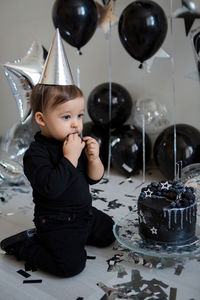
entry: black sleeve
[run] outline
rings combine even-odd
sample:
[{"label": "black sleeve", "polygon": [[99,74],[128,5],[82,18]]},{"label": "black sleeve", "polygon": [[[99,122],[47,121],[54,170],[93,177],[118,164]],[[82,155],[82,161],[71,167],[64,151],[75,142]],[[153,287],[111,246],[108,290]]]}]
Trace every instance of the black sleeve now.
[{"label": "black sleeve", "polygon": [[57,165],[55,166],[51,163],[49,154],[48,150],[44,147],[38,147],[36,143],[33,143],[27,152],[25,153],[23,161],[24,163],[24,173],[30,182],[33,188],[34,189],[45,197],[47,197],[50,199],[56,198],[64,192],[74,181],[77,177],[78,173],[76,169],[66,157],[62,157]]}]

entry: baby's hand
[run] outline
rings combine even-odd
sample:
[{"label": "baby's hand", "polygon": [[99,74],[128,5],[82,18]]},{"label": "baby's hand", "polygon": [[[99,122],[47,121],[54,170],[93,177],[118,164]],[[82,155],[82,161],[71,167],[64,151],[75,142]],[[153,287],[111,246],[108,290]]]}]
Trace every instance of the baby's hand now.
[{"label": "baby's hand", "polygon": [[88,159],[88,161],[92,161],[96,160],[99,156],[99,146],[98,142],[93,138],[88,136],[84,136],[82,140],[84,141],[86,146],[85,148],[85,152]]},{"label": "baby's hand", "polygon": [[63,145],[63,155],[76,167],[78,163],[78,160],[84,147],[85,147],[85,142],[83,141],[82,140],[77,133],[75,134],[70,134],[64,142]]}]

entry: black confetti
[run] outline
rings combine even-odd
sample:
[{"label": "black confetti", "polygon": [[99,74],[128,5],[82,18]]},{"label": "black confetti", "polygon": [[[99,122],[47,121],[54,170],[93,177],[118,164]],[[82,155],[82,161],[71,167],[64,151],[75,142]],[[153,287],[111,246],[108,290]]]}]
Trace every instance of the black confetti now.
[{"label": "black confetti", "polygon": [[131,198],[135,198],[137,196],[131,195],[126,194],[123,196]]},{"label": "black confetti", "polygon": [[117,203],[118,199],[114,199],[116,200],[113,200],[108,203],[108,207],[111,209],[119,208],[121,206],[126,206],[120,203]]},{"label": "black confetti", "polygon": [[104,190],[92,188],[91,191],[91,192],[99,194],[100,192],[104,192]]},{"label": "black confetti", "polygon": [[101,182],[99,183],[102,184],[107,184],[109,181],[109,179],[103,178]]},{"label": "black confetti", "polygon": [[121,185],[126,181],[122,181],[118,184]]},{"label": "black confetti", "polygon": [[184,268],[182,265],[178,265],[175,271],[175,275],[180,275],[182,271]]},{"label": "black confetti", "polygon": [[31,276],[31,275],[24,271],[24,270],[21,269],[16,272],[18,273],[24,277],[27,278]]},{"label": "black confetti", "polygon": [[177,290],[176,288],[170,288],[170,291],[169,300],[176,300]]},{"label": "black confetti", "polygon": [[23,282],[24,284],[35,283],[42,283],[42,279],[37,279],[35,280],[24,280]]},{"label": "black confetti", "polygon": [[93,260],[96,259],[96,256],[87,256],[87,259]]},{"label": "black confetti", "polygon": [[127,180],[129,183],[133,183],[133,182],[132,178],[127,178]]}]

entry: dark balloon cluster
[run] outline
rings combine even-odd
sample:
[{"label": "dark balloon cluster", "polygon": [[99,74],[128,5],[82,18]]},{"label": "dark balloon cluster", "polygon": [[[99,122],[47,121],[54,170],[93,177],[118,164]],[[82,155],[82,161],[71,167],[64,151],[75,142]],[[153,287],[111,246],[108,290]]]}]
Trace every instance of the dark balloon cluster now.
[{"label": "dark balloon cluster", "polygon": [[[143,142],[142,131],[134,126],[130,125],[124,125],[130,116],[133,102],[132,98],[128,91],[121,85],[117,83],[103,83],[94,88],[89,95],[87,106],[89,115],[93,122],[86,123],[83,133],[84,134],[90,135],[97,139],[100,145],[100,155],[105,165],[107,165],[109,154],[109,147],[111,150],[111,161],[114,168],[123,174],[129,176],[137,173],[142,168],[143,162]],[[145,135],[146,160],[149,160],[151,152],[151,143],[149,137]]]},{"label": "dark balloon cluster", "polygon": [[[112,165],[123,173],[129,175],[135,174],[142,166],[144,159],[144,152],[146,161],[148,161],[151,151],[151,143],[147,135],[143,136],[142,132],[138,128],[128,125],[124,125],[130,115],[133,101],[128,91],[122,86],[116,83],[102,83],[93,89],[88,98],[88,113],[93,122],[86,124],[84,131],[84,135],[92,135],[99,141],[101,148],[101,155],[105,165],[108,160],[110,145],[112,152]],[[131,56],[142,64],[146,60],[150,58],[159,50],[165,39],[168,27],[167,22],[167,18],[162,8],[156,2],[149,0],[136,0],[129,4],[123,11],[119,19],[118,31],[120,40],[124,48]],[[98,24],[98,13],[95,1],[91,0],[56,0],[52,10],[52,15],[54,26],[59,29],[62,37],[66,42],[80,50],[92,37]],[[182,166],[200,162],[200,132],[192,126],[179,123],[176,127],[176,161],[182,161]],[[174,155],[175,151],[174,142],[174,125],[164,130],[158,137],[154,146],[154,158],[157,165],[163,175],[168,179],[174,179],[175,169]],[[193,37],[193,44],[196,56],[198,56],[198,69],[199,67],[199,55],[200,45],[199,30]],[[195,0],[197,11],[194,13],[199,13],[199,1]],[[106,6],[111,2],[108,0],[102,0],[103,5]],[[191,3],[184,0],[184,5]],[[110,141],[110,133],[111,131],[112,141]]]},{"label": "dark balloon cluster", "polygon": [[[137,0],[128,5],[123,11],[120,17],[118,29],[120,41],[128,53],[135,59],[141,62],[141,63],[153,56],[158,51],[165,39],[167,32],[167,18],[162,8],[156,3],[150,0]],[[52,13],[52,17],[55,28],[58,28],[63,39],[72,46],[77,48],[79,50],[89,41],[95,32],[98,24],[98,10],[95,1],[91,0],[56,0],[53,6]],[[109,5],[110,0],[103,0],[102,2],[105,7]]]}]

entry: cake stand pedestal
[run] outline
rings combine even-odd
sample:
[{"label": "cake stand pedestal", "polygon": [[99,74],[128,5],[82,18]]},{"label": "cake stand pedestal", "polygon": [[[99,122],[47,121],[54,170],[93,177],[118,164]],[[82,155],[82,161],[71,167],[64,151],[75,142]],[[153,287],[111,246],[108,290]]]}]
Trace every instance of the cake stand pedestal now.
[{"label": "cake stand pedestal", "polygon": [[114,224],[113,231],[115,236],[118,242],[123,246],[134,252],[138,253],[142,255],[152,256],[162,258],[171,258],[173,259],[178,258],[182,259],[183,258],[193,258],[200,254],[200,217],[197,213],[197,218],[196,235],[194,241],[190,243],[183,245],[171,246],[154,244],[150,244],[143,241],[139,234],[139,228],[137,211],[135,210],[117,220],[118,221]]}]

